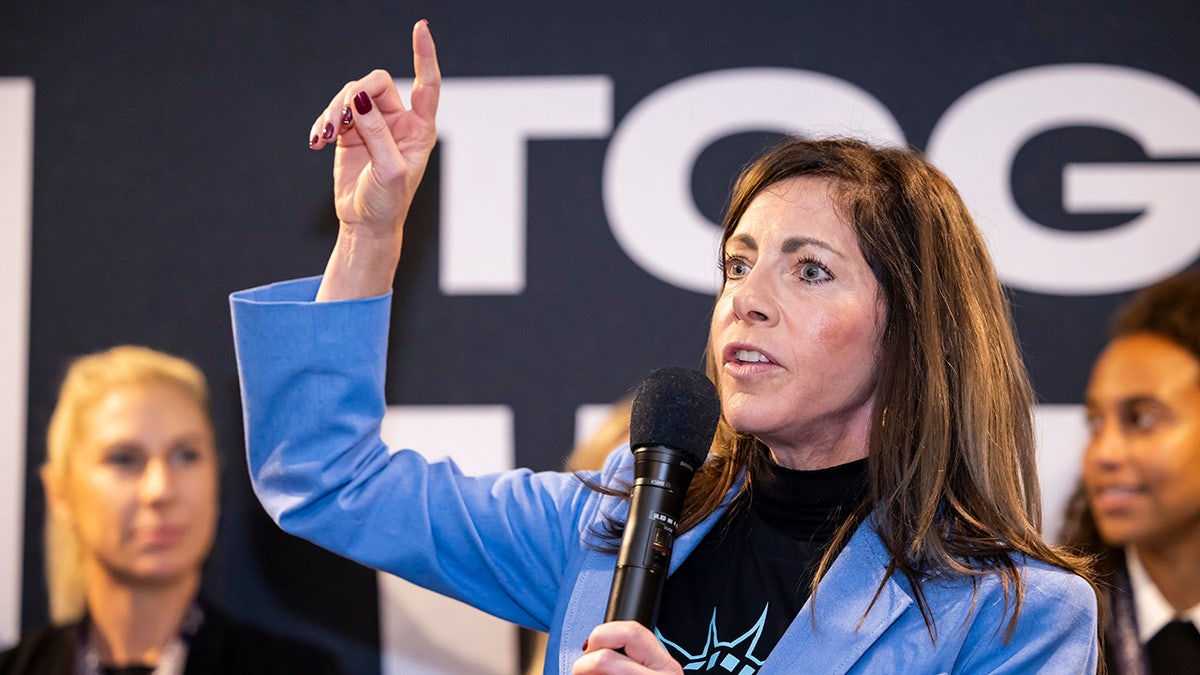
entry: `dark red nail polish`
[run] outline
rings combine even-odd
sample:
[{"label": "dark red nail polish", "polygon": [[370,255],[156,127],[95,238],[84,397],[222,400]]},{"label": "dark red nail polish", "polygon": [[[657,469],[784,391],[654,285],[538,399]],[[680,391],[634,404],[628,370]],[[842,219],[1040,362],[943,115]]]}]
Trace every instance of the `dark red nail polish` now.
[{"label": "dark red nail polish", "polygon": [[318,143],[319,137],[318,135],[314,134],[311,139],[310,142],[310,147],[314,146]]},{"label": "dark red nail polish", "polygon": [[356,110],[359,115],[364,115],[370,112],[372,108],[371,100],[365,92],[359,92],[354,98],[354,105]]},{"label": "dark red nail polish", "polygon": [[342,112],[342,126],[350,126],[353,121],[352,113],[350,107],[346,106]]},{"label": "dark red nail polish", "polygon": [[586,638],[581,649],[583,652],[587,652],[588,642],[589,642]]},{"label": "dark red nail polish", "polygon": [[330,140],[333,138],[335,129],[331,123],[326,123],[324,130],[324,137],[326,140]]}]

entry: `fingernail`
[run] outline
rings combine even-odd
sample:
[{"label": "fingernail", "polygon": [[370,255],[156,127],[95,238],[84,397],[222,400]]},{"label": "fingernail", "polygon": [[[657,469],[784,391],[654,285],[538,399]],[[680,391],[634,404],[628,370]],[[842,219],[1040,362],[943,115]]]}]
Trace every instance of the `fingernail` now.
[{"label": "fingernail", "polygon": [[311,139],[310,142],[310,147],[313,147],[318,143],[319,137],[318,135],[314,134]]},{"label": "fingernail", "polygon": [[324,137],[326,140],[330,140],[333,138],[335,129],[331,123],[326,123],[324,130]]},{"label": "fingernail", "polygon": [[349,106],[346,106],[342,112],[342,126],[349,126],[353,123],[353,118],[351,110]]},{"label": "fingernail", "polygon": [[372,108],[372,104],[370,99],[365,92],[359,92],[353,99],[355,108],[359,115],[364,115],[370,112]]},{"label": "fingernail", "polygon": [[581,649],[584,652],[588,651],[587,650],[589,641],[585,639],[585,641]]}]

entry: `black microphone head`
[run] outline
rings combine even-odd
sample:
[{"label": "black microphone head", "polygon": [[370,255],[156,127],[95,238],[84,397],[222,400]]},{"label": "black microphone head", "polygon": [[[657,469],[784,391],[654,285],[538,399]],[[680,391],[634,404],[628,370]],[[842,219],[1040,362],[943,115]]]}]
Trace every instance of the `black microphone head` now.
[{"label": "black microphone head", "polygon": [[632,404],[630,426],[630,444],[632,448],[663,446],[686,452],[697,466],[703,462],[712,443],[720,415],[720,402],[714,385],[705,375],[696,370],[679,367],[665,367],[654,371],[637,386]]}]

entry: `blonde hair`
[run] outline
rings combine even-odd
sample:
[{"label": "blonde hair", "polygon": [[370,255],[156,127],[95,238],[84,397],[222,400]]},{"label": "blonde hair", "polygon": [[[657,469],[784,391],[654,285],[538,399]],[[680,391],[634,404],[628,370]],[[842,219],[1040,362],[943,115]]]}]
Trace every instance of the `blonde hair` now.
[{"label": "blonde hair", "polygon": [[156,383],[176,387],[198,405],[207,419],[211,420],[208,389],[204,375],[195,365],[181,358],[141,346],[118,346],[107,350],[82,357],[73,362],[66,374],[47,430],[47,459],[42,468],[42,477],[47,486],[47,509],[45,527],[45,566],[51,617],[55,623],[70,623],[82,618],[85,602],[85,587],[81,546],[73,527],[59,516],[49,502],[51,486],[65,486],[71,470],[73,452],[88,432],[85,422],[88,412],[110,392],[123,387]]}]

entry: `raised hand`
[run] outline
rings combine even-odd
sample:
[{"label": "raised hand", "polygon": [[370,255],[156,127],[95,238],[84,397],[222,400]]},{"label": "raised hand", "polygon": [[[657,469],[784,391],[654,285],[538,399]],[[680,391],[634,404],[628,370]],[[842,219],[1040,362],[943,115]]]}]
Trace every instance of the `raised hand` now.
[{"label": "raised hand", "polygon": [[318,151],[336,139],[334,174],[335,209],[340,222],[338,238],[316,298],[320,301],[371,297],[390,290],[401,249],[404,221],[436,140],[435,118],[441,83],[435,47],[427,22],[422,20],[413,27],[412,44],[415,76],[411,96],[411,110],[405,107],[389,72],[377,69],[364,77],[347,83],[333,98],[310,130],[310,147]]}]

